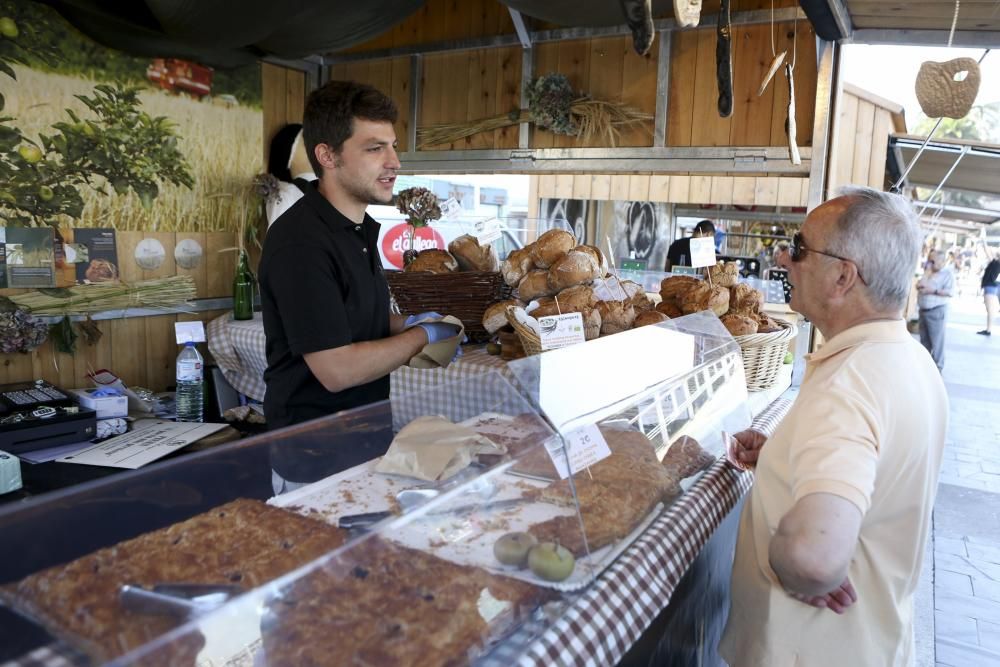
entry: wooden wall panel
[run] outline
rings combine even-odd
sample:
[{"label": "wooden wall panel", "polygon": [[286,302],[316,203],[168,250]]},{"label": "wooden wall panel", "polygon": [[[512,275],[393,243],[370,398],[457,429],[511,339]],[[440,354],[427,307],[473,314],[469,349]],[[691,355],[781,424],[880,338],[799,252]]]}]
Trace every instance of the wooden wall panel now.
[{"label": "wooden wall panel", "polygon": [[[705,204],[779,206],[806,206],[808,194],[808,179],[796,177],[741,177],[698,175],[615,175],[542,175],[530,177],[529,196],[537,211],[537,200],[549,198],[567,198],[612,201],[650,201],[683,204]],[[590,179],[588,191],[586,178]]]},{"label": "wooden wall panel", "polygon": [[872,150],[872,136],[874,128],[875,107],[872,103],[865,101],[859,101],[854,139],[855,147],[851,170],[851,184],[868,185]]},{"label": "wooden wall panel", "polygon": [[271,64],[261,63],[262,85],[262,115],[264,144],[262,148],[265,166],[268,159],[270,141],[278,130],[290,123],[301,123],[306,94],[305,85],[305,73]]}]

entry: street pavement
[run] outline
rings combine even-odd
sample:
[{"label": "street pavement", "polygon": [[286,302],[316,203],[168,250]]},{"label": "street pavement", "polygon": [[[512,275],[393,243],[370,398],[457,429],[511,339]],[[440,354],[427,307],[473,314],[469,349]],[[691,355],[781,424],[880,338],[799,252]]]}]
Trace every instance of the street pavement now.
[{"label": "street pavement", "polygon": [[933,594],[935,664],[940,667],[1000,667],[1000,322],[995,322],[991,338],[975,334],[985,326],[985,309],[973,286],[952,301],[947,325],[944,377],[950,402],[950,421],[934,514],[933,539]]}]

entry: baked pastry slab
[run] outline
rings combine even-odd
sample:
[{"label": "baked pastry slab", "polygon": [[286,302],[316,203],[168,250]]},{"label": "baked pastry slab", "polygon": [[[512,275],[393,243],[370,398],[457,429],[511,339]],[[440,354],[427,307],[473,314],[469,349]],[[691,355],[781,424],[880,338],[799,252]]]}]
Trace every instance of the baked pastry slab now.
[{"label": "baked pastry slab", "polygon": [[[255,501],[242,498],[167,527],[100,550],[63,565],[52,567],[0,589],[0,597],[10,606],[39,622],[55,635],[87,652],[97,661],[104,662],[138,648],[182,624],[182,620],[171,616],[136,613],[125,609],[119,601],[119,590],[124,583],[149,587],[159,583],[237,584],[248,590],[264,584],[343,545],[347,533],[324,523]],[[200,634],[189,634],[157,655],[156,662],[173,665],[192,665],[205,640]]]},{"label": "baked pastry slab", "polygon": [[476,568],[458,565],[372,536],[290,585],[270,602],[262,629],[263,643],[268,665],[305,667],[333,665],[384,666],[396,665],[457,666],[470,664],[494,642],[527,617],[549,594],[539,587]]}]

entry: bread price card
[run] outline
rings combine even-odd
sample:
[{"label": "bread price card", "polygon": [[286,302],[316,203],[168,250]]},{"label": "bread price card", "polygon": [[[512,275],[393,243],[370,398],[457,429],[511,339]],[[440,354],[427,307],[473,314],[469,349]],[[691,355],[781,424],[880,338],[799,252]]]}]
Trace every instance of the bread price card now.
[{"label": "bread price card", "polygon": [[713,237],[690,238],[691,266],[695,268],[710,266],[714,266],[716,262],[715,246]]},{"label": "bread price card", "polygon": [[543,351],[562,348],[585,342],[585,338],[582,315],[578,313],[567,313],[558,315],[546,316],[538,318],[540,332],[541,347]]},{"label": "bread price card", "polygon": [[613,454],[598,426],[594,425],[589,425],[573,431],[563,436],[567,447],[563,448],[563,441],[556,436],[545,443],[546,451],[550,457],[561,479],[565,479],[571,472],[575,475]]}]

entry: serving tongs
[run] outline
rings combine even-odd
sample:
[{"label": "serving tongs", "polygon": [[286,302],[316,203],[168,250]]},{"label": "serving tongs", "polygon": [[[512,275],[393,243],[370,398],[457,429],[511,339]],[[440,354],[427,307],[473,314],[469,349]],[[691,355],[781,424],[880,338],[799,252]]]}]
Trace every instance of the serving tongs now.
[{"label": "serving tongs", "polygon": [[178,583],[157,584],[150,588],[127,584],[122,586],[119,594],[120,600],[124,607],[133,612],[191,618],[199,616],[214,610],[244,591],[242,587],[234,585],[213,585]]}]

